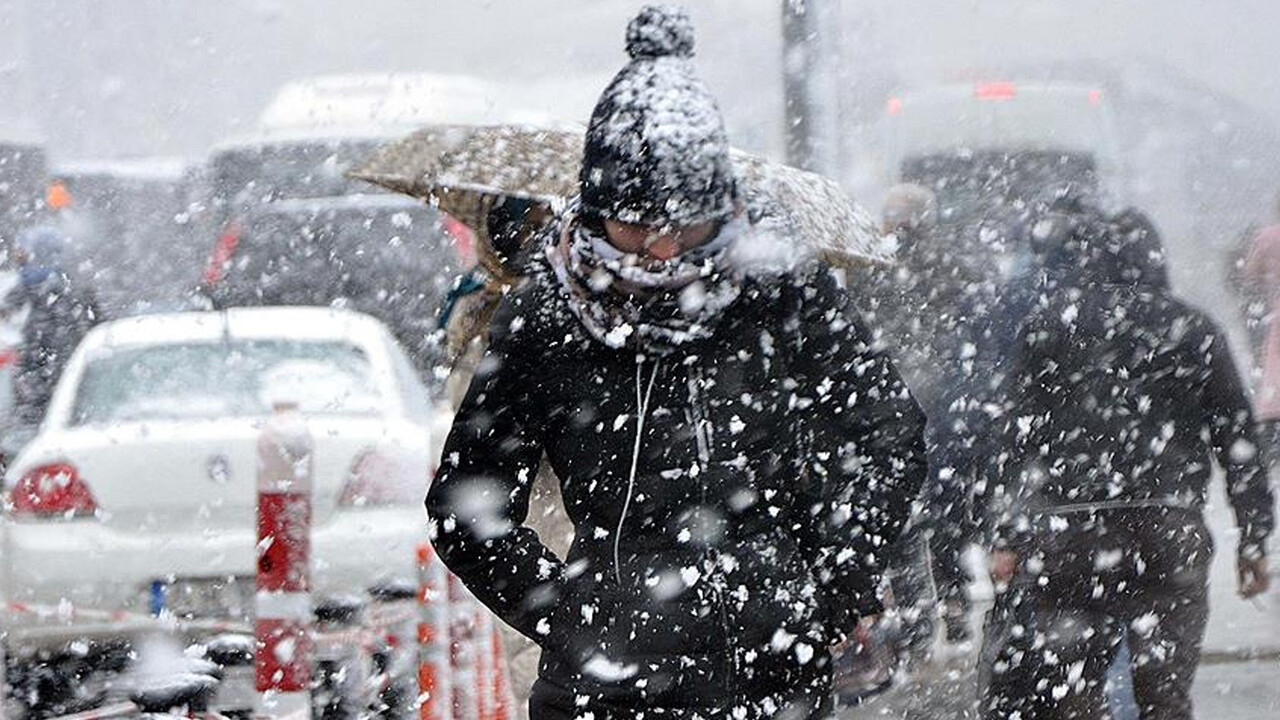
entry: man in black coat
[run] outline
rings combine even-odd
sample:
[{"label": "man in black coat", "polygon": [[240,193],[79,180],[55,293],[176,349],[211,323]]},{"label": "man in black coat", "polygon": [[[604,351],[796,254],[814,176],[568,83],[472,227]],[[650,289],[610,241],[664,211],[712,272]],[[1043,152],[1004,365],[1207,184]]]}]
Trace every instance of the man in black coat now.
[{"label": "man in black coat", "polygon": [[1226,337],[1209,318],[1170,295],[1161,244],[1150,222],[1132,210],[1112,219],[1085,209],[1068,218],[1066,240],[1050,259],[1051,286],[1021,327],[1018,355],[1011,368],[1006,458],[988,506],[995,511],[992,569],[1001,592],[988,632],[990,675],[984,694],[984,712],[991,718],[1108,718],[1103,677],[1123,642],[1129,646],[1134,694],[1144,719],[1192,718],[1190,694],[1207,616],[1207,582],[1213,543],[1201,513],[1214,460],[1223,468],[1240,532],[1241,594],[1247,597],[1266,589],[1265,543],[1274,525],[1273,498],[1258,453],[1250,407],[1230,355]]},{"label": "man in black coat", "polygon": [[[446,564],[494,613],[542,646],[542,662],[530,703],[531,718],[736,717],[823,717],[830,711],[830,645],[839,642],[865,614],[876,612],[881,549],[895,538],[924,475],[923,416],[890,363],[870,346],[870,337],[848,298],[824,271],[808,268],[766,273],[736,260],[739,243],[765,243],[739,212],[726,139],[716,106],[691,68],[692,30],[684,13],[646,7],[627,30],[631,61],[605,92],[589,126],[579,200],[548,239],[527,283],[502,305],[493,323],[491,343],[455,420],[427,501],[435,546]],[[544,454],[555,471],[576,536],[566,558],[558,558],[525,526],[531,482]]]}]

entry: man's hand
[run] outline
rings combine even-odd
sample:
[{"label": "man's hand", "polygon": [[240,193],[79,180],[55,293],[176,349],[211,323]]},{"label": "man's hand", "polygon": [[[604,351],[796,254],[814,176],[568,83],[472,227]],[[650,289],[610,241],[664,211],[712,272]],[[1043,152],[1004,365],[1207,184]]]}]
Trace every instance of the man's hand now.
[{"label": "man's hand", "polygon": [[1013,578],[1017,572],[1019,561],[1017,554],[1009,550],[999,549],[991,552],[989,560],[989,571],[992,582],[996,585],[998,590],[1007,585]]},{"label": "man's hand", "polygon": [[1267,559],[1265,555],[1239,555],[1237,561],[1238,585],[1239,594],[1242,598],[1249,599],[1265,592],[1269,589],[1270,582]]}]

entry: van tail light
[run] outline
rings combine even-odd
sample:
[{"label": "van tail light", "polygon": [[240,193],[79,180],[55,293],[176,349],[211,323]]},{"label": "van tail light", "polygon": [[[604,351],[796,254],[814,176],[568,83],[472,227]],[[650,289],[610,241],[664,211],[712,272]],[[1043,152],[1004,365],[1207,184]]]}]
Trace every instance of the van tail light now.
[{"label": "van tail light", "polygon": [[420,503],[425,496],[427,477],[415,478],[409,476],[404,465],[375,450],[367,450],[358,456],[351,467],[348,478],[339,499],[339,505],[345,507],[379,507]]},{"label": "van tail light", "polygon": [[977,98],[987,100],[1009,100],[1017,97],[1017,87],[1015,83],[1004,81],[996,82],[982,82],[975,85],[974,93]]},{"label": "van tail light", "polygon": [[243,229],[236,223],[231,223],[219,234],[209,258],[203,277],[205,285],[211,287],[215,286],[222,280],[227,265],[233,257],[243,235]]},{"label": "van tail light", "polygon": [[68,463],[52,463],[34,468],[23,474],[11,491],[9,501],[12,515],[16,517],[60,518],[88,517],[93,516],[97,509],[97,504],[89,488],[74,466]]}]

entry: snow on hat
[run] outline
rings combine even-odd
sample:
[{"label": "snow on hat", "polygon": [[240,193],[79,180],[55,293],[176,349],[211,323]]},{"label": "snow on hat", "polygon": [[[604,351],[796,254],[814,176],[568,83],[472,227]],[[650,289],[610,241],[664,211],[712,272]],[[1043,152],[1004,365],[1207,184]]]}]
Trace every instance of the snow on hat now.
[{"label": "snow on hat", "polygon": [[735,191],[726,130],[716,102],[693,68],[694,32],[690,17],[681,9],[668,6],[647,6],[627,25],[626,48],[631,58],[601,95],[589,122],[580,178],[581,207],[585,213],[622,222],[647,225],[687,226],[725,218],[734,211]]}]

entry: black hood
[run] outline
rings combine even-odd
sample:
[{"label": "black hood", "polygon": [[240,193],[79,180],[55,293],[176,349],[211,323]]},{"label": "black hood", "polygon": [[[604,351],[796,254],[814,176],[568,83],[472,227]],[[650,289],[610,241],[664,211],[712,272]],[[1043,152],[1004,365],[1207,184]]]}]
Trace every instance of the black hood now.
[{"label": "black hood", "polygon": [[1048,269],[1051,275],[1071,285],[1108,285],[1150,290],[1167,290],[1169,285],[1165,252],[1162,241],[1151,220],[1139,210],[1128,208],[1111,217],[1095,211],[1073,214],[1068,218],[1059,243],[1049,253]]}]

